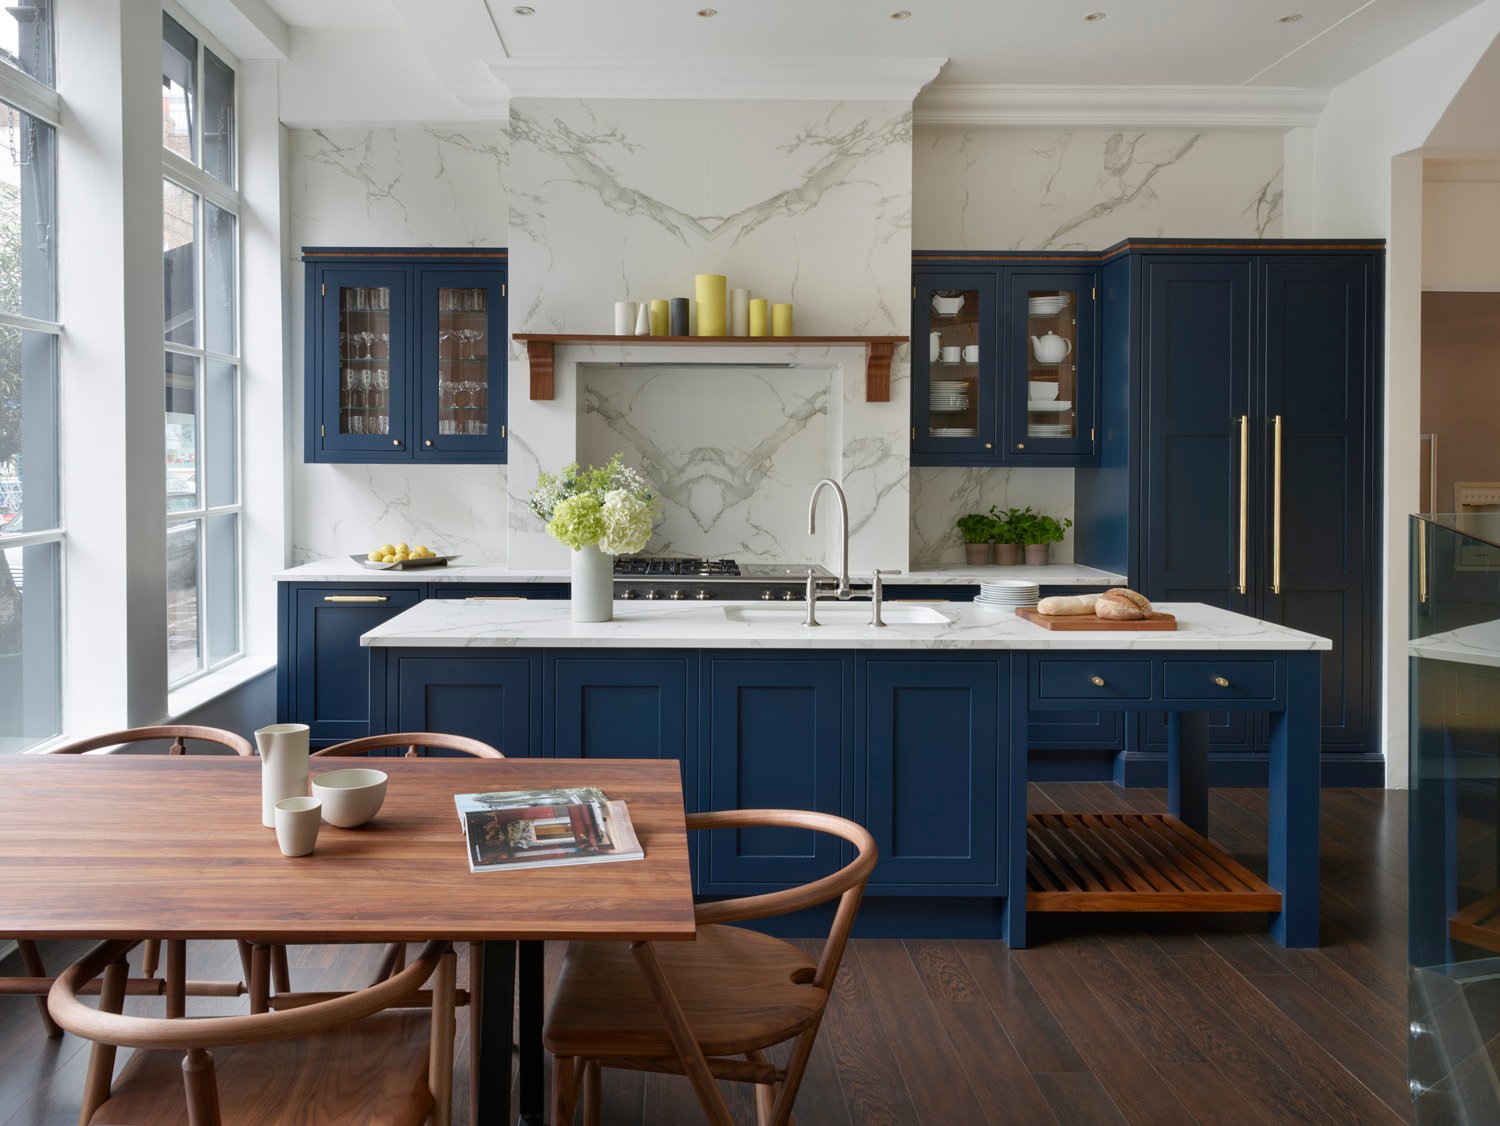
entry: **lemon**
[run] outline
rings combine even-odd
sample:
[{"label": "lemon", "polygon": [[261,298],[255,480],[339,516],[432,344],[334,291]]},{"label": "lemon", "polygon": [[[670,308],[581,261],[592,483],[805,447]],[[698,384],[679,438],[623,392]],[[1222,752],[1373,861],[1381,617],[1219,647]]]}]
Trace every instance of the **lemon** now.
[{"label": "lemon", "polygon": [[378,549],[379,554],[383,556],[393,554],[396,549],[393,545],[386,543],[381,545]]},{"label": "lemon", "polygon": [[383,561],[383,553],[378,550],[375,550],[368,553],[367,560],[372,561],[379,562]]},{"label": "lemon", "polygon": [[412,555],[417,557],[424,558],[434,556],[436,554],[424,545],[419,545],[412,549]]},{"label": "lemon", "polygon": [[387,553],[382,556],[381,561],[385,563],[393,563],[397,561],[397,556],[393,553]]},{"label": "lemon", "polygon": [[393,562],[403,562],[410,558],[409,554],[405,552],[397,552],[393,557]]},{"label": "lemon", "polygon": [[403,542],[395,545],[394,549],[395,553],[402,554],[409,554],[410,550],[409,546]]}]

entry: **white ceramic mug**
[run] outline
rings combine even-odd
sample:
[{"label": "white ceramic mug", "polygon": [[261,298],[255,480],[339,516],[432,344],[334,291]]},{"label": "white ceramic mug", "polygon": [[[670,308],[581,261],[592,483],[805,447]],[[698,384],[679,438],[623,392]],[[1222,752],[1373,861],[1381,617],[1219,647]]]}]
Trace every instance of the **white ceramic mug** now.
[{"label": "white ceramic mug", "polygon": [[974,344],[963,347],[962,357],[964,361],[970,363],[976,363],[979,359],[979,348],[977,344]]},{"label": "white ceramic mug", "polygon": [[616,301],[614,307],[615,336],[633,336],[637,319],[638,303],[630,301]]},{"label": "white ceramic mug", "polygon": [[930,362],[937,362],[940,355],[940,333],[936,331],[930,333],[930,353],[929,358]]},{"label": "white ceramic mug", "polygon": [[293,797],[277,802],[274,810],[275,828],[278,845],[284,856],[295,857],[308,855],[313,852],[322,822],[321,800],[314,797]]},{"label": "white ceramic mug", "polygon": [[944,346],[941,350],[941,358],[944,363],[957,363],[961,362],[962,352],[961,346]]}]

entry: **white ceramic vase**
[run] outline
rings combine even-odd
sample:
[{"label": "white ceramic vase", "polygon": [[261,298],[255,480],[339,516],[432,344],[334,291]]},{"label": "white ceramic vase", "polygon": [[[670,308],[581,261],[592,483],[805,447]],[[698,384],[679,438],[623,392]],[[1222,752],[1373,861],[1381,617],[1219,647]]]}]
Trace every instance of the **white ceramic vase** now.
[{"label": "white ceramic vase", "polygon": [[638,303],[630,301],[616,301],[614,305],[614,322],[615,336],[629,336],[634,335],[638,312]]},{"label": "white ceramic vase", "polygon": [[635,329],[635,336],[651,336],[650,311],[649,303],[643,302],[638,305]]},{"label": "white ceramic vase", "polygon": [[275,810],[277,803],[288,798],[309,796],[309,728],[306,724],[286,723],[267,726],[254,731],[262,763],[262,824],[268,828],[276,828]]},{"label": "white ceramic vase", "polygon": [[574,550],[571,554],[571,616],[574,622],[597,623],[612,621],[613,585],[613,557],[604,553],[595,545]]}]

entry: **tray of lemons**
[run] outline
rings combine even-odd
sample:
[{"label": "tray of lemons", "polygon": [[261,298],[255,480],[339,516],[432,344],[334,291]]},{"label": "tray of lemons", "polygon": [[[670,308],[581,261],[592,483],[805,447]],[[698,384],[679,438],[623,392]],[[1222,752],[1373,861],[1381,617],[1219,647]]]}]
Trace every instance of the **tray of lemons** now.
[{"label": "tray of lemons", "polygon": [[394,544],[386,543],[364,555],[350,555],[351,559],[372,570],[403,570],[425,567],[442,566],[460,557],[453,555],[441,555],[422,545],[410,546],[405,543]]}]

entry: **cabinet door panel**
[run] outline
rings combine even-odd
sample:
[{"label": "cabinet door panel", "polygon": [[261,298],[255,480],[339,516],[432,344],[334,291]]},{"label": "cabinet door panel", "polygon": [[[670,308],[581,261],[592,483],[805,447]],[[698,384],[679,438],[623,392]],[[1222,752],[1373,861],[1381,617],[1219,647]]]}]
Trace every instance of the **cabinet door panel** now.
[{"label": "cabinet door panel", "polygon": [[398,268],[327,268],[316,273],[319,287],[310,353],[313,364],[307,375],[320,395],[318,450],[358,461],[410,460],[412,455],[409,426],[408,271]]},{"label": "cabinet door panel", "polygon": [[505,415],[506,314],[501,271],[423,267],[418,270],[420,322],[417,350],[417,414],[422,443],[418,456],[444,454],[443,460],[503,460],[503,426]]},{"label": "cabinet door panel", "polygon": [[[1262,618],[1333,638],[1335,648],[1321,657],[1324,748],[1365,748],[1371,736],[1369,670],[1366,666],[1373,558],[1370,548],[1372,490],[1377,488],[1369,445],[1371,384],[1373,368],[1370,311],[1373,283],[1368,259],[1266,258],[1261,266],[1261,297],[1265,352],[1260,506],[1265,519],[1256,541]],[[1279,439],[1281,466],[1279,490],[1275,471]]]},{"label": "cabinet door panel", "polygon": [[692,734],[690,690],[694,660],[687,656],[652,657],[643,654],[617,653],[602,658],[550,653],[547,659],[548,702],[553,724],[549,753],[558,757],[617,758],[674,758],[687,770]]},{"label": "cabinet door panel", "polygon": [[[706,663],[707,699],[705,777],[702,782],[705,809],[782,808],[842,812],[842,776],[848,751],[845,739],[852,726],[851,671],[846,659],[747,659],[708,657]],[[841,851],[838,839],[801,830],[761,828],[700,834],[703,839],[702,891],[741,890],[746,886],[793,884],[825,876],[839,867]]]},{"label": "cabinet door panel", "polygon": [[532,757],[534,732],[539,738],[535,714],[540,701],[538,657],[460,657],[456,658],[399,656],[391,660],[397,688],[394,721],[396,730],[441,732],[466,736],[486,742],[508,757]]},{"label": "cabinet door panel", "polygon": [[[997,327],[999,319],[997,274],[980,272],[917,275],[913,343],[913,451],[933,464],[998,464],[999,427]],[[932,336],[938,337],[934,358]]]},{"label": "cabinet door panel", "polygon": [[374,587],[336,587],[321,585],[296,588],[293,599],[295,672],[292,677],[293,702],[289,721],[309,724],[311,740],[324,745],[369,735],[369,657],[358,641],[364,633],[417,604],[421,597],[420,589],[408,586]]},{"label": "cabinet door panel", "polygon": [[1006,354],[1001,359],[1004,388],[1004,459],[1013,464],[1074,464],[1093,453],[1097,372],[1095,292],[1098,275],[1090,271],[1013,271],[1007,274],[1008,314],[1001,334]]},{"label": "cabinet door panel", "polygon": [[1003,846],[998,824],[1001,808],[997,715],[999,690],[996,659],[899,661],[872,659],[865,665],[865,741],[867,750],[862,777],[856,777],[856,815],[874,834],[881,854],[870,886],[891,888],[951,885],[995,888],[1004,870]]}]

